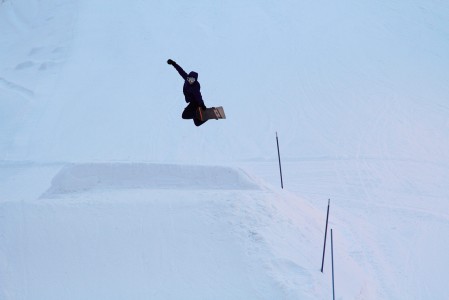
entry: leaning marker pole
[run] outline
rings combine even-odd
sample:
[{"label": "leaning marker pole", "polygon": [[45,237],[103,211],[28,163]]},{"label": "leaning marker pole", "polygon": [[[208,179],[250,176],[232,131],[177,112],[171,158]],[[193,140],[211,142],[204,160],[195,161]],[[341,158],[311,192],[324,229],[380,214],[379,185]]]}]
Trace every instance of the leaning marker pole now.
[{"label": "leaning marker pole", "polygon": [[330,199],[328,201],[327,213],[325,229],[324,243],[323,250],[322,262],[321,271],[323,273],[324,262],[325,254],[326,243],[327,235],[328,221],[329,215]]},{"label": "leaning marker pole", "polygon": [[281,185],[282,190],[283,188],[283,183],[282,172],[281,163],[280,154],[279,145],[277,131],[276,134],[276,139],[277,145],[278,155],[279,165],[280,171]]}]

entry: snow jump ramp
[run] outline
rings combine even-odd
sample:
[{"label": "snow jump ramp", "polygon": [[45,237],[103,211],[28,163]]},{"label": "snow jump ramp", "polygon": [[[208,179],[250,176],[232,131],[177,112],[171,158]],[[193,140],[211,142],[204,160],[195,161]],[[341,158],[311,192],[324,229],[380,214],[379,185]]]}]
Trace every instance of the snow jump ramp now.
[{"label": "snow jump ramp", "polygon": [[43,194],[41,198],[53,197],[66,194],[85,192],[95,190],[126,189],[161,189],[194,190],[257,190],[261,188],[245,173],[241,170],[228,167],[214,166],[203,166],[181,165],[138,163],[84,163],[82,164],[69,164],[65,166],[56,174],[52,180],[50,188]]}]

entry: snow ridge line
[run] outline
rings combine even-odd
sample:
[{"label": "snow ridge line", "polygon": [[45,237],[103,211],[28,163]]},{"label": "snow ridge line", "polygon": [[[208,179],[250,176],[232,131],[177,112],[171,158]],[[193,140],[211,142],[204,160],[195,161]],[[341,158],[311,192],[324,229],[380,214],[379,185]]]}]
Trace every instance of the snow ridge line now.
[{"label": "snow ridge line", "polygon": [[5,89],[10,90],[19,94],[27,98],[30,98],[34,96],[34,92],[33,91],[22,86],[9,81],[1,77],[0,78],[0,87]]}]

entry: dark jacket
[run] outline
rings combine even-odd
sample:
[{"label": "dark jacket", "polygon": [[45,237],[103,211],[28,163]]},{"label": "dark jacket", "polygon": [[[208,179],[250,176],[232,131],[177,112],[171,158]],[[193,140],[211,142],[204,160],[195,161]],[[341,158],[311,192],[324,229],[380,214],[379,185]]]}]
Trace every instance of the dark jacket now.
[{"label": "dark jacket", "polygon": [[[198,73],[192,71],[188,75],[178,64],[174,63],[172,64],[184,80],[185,81],[183,87],[183,93],[185,97],[185,102],[190,103],[197,105],[197,106],[205,108],[205,107],[200,90],[201,87],[199,82],[198,81]],[[192,84],[191,84],[185,79],[188,77],[194,77],[196,81]]]}]

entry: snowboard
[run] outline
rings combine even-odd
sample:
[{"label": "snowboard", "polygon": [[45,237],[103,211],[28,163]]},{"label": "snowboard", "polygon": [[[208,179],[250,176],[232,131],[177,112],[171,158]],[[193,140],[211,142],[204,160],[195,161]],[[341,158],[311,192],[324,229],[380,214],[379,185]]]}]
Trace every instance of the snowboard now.
[{"label": "snowboard", "polygon": [[225,113],[224,112],[223,107],[219,106],[221,107],[214,107],[208,108],[205,110],[199,109],[196,114],[197,119],[204,121],[211,119],[217,119],[215,120],[222,119],[226,119]]}]

